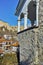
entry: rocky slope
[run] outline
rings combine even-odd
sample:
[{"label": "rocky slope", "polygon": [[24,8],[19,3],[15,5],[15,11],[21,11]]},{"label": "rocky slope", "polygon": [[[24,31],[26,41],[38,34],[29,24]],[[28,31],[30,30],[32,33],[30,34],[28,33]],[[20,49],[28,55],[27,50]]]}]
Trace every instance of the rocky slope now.
[{"label": "rocky slope", "polygon": [[[18,26],[11,26],[6,22],[4,22],[0,20],[0,30],[3,31],[1,30],[5,31],[6,28],[8,31],[16,32],[14,31],[18,32],[17,31]],[[23,30],[24,27],[22,25],[20,29]]]},{"label": "rocky slope", "polygon": [[17,26],[11,26],[7,23],[2,21],[0,21],[0,28],[3,27],[7,28],[10,32],[10,30],[15,31],[16,30],[17,32]]},{"label": "rocky slope", "polygon": [[0,35],[6,33],[7,34],[11,34],[16,35],[17,33],[17,26],[11,26],[7,23],[2,21],[0,21]]}]

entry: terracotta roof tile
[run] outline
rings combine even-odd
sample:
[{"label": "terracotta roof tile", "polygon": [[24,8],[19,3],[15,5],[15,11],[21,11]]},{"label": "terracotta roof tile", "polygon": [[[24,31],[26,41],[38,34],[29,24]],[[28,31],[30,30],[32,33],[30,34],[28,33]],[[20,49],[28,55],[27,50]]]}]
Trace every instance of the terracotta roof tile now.
[{"label": "terracotta roof tile", "polygon": [[1,48],[0,50],[0,54],[2,54],[4,52]]},{"label": "terracotta roof tile", "polygon": [[19,42],[16,42],[11,45],[11,46],[18,47],[19,46]]}]

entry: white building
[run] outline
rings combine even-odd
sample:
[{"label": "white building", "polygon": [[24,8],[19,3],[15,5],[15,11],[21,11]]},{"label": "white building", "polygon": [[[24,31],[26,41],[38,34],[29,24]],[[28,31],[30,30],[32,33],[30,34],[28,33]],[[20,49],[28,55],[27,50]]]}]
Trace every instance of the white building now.
[{"label": "white building", "polygon": [[27,29],[27,19],[30,19],[32,24],[32,26],[33,26],[35,22],[33,21],[36,21],[36,24],[34,25],[38,26],[38,16],[39,4],[39,0],[19,0],[19,2],[17,6],[15,15],[18,16],[18,32],[20,32],[20,23],[22,18],[24,18],[24,29]]},{"label": "white building", "polygon": [[11,35],[9,35],[5,34],[4,37],[5,39],[9,39],[10,40],[12,38]]}]

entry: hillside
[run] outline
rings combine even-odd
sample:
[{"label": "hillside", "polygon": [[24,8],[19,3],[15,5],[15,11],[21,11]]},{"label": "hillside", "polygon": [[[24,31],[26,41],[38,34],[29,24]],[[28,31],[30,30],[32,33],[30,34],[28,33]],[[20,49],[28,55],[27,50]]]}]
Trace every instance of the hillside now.
[{"label": "hillside", "polygon": [[10,30],[15,31],[16,30],[17,32],[17,26],[11,26],[7,23],[2,21],[0,21],[0,27],[4,27],[7,28],[10,32]]},{"label": "hillside", "polygon": [[[11,26],[7,23],[0,20],[0,36],[3,36],[4,34],[11,35],[17,39],[18,39],[17,36],[17,32],[18,26]],[[20,29],[23,30],[23,26],[22,25]]]},{"label": "hillside", "polygon": [[16,35],[17,33],[17,26],[11,26],[7,23],[2,21],[0,21],[0,35],[3,34],[11,34]]},{"label": "hillside", "polygon": [[[17,31],[18,26],[11,26],[7,23],[0,20],[0,28],[5,28],[9,31],[16,32],[14,31],[18,32]],[[23,26],[22,25],[20,29],[23,30]]]}]

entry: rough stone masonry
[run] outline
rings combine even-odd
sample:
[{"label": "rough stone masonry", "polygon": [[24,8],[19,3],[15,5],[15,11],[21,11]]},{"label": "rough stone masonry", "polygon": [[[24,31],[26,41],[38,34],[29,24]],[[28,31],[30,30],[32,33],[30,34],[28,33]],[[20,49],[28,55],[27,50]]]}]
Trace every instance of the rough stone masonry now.
[{"label": "rough stone masonry", "polygon": [[39,24],[38,28],[34,28],[26,30],[18,34],[18,36],[20,47],[20,64],[23,65],[36,65],[34,64],[39,65],[43,65],[43,0],[40,0],[39,3]]}]

